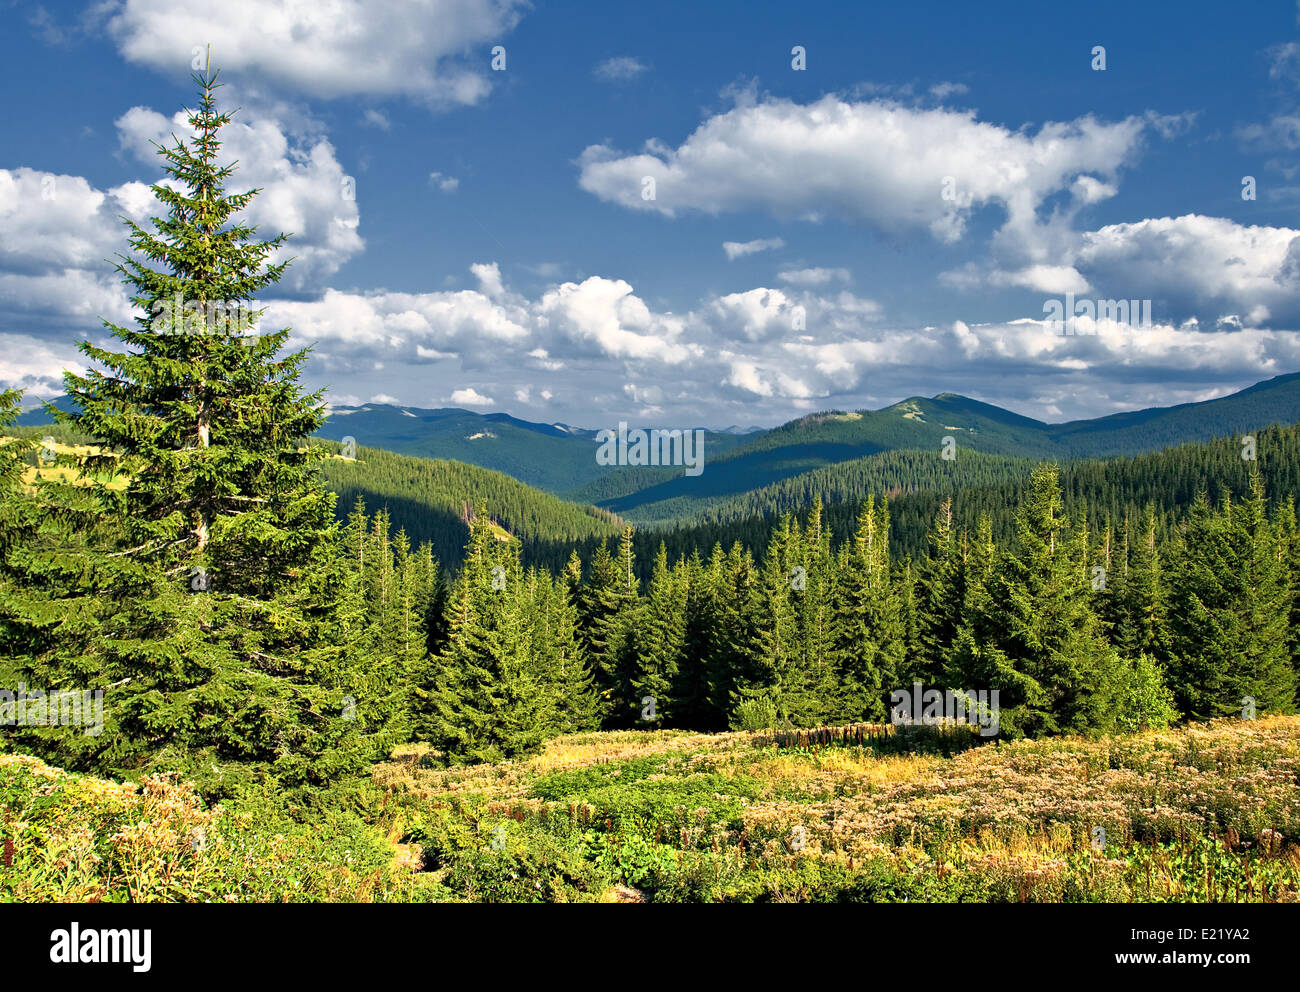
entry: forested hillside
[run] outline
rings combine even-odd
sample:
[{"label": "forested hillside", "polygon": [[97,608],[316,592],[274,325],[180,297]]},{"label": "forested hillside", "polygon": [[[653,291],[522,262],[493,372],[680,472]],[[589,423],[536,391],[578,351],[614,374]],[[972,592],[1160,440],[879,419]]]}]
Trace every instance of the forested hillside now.
[{"label": "forested hillside", "polygon": [[[763,499],[751,494],[816,470],[892,451],[941,452],[947,443],[955,453],[1062,460],[1151,453],[1172,446],[1243,434],[1300,421],[1300,373],[1268,380],[1221,399],[1117,414],[1091,420],[1049,424],[955,394],[910,398],[879,411],[814,413],[770,430],[748,433],[706,432],[704,474],[687,478],[680,468],[612,467],[596,463],[596,430],[524,421],[504,414],[480,414],[458,409],[428,410],[379,404],[333,410],[316,435],[336,441],[348,437],[365,446],[414,456],[452,460],[492,469],[576,503],[597,505],[625,519],[644,524],[692,518],[730,501]],[[19,417],[20,434],[35,436],[50,419],[42,410],[31,410]],[[55,405],[71,410],[69,398],[59,397]]]},{"label": "forested hillside", "polygon": [[[735,507],[757,505],[775,497],[846,477],[828,468],[882,455],[879,460],[849,469],[848,476],[872,471],[883,484],[896,477],[902,490],[927,487],[909,485],[910,463],[922,455],[902,454],[896,461],[883,455],[906,452],[955,455],[954,461],[974,457],[986,476],[990,462],[979,455],[1058,460],[1152,453],[1171,446],[1237,435],[1300,421],[1300,375],[1280,376],[1219,400],[1119,414],[1093,420],[1051,425],[951,393],[929,399],[914,397],[879,411],[817,413],[750,437],[730,450],[711,455],[704,475],[694,479],[673,471],[623,468],[568,493],[574,499],[593,502],[631,521],[647,524],[705,516],[735,517]],[[940,467],[922,470],[926,476],[956,471]],[[784,488],[780,482],[809,477]]]},{"label": "forested hillside", "polygon": [[[954,518],[969,529],[986,513],[999,541],[1013,534],[1013,508],[1021,497],[1036,460],[965,452],[949,462],[937,451],[890,451],[804,473],[732,499],[714,501],[695,516],[649,523],[637,519],[634,540],[642,580],[650,575],[645,563],[662,541],[673,557],[720,543],[726,548],[737,541],[761,559],[773,523],[785,512],[805,520],[815,499],[822,499],[824,520],[839,534],[852,529],[860,501],[873,493],[891,497],[891,542],[895,555],[917,557],[925,552],[927,531],[941,502],[951,495]],[[1289,494],[1300,491],[1300,425],[1265,429],[1255,436],[1257,460],[1244,460],[1240,438],[1224,438],[1209,444],[1189,444],[1141,456],[1063,461],[1060,465],[1061,484],[1073,504],[1085,507],[1091,520],[1114,522],[1138,518],[1150,505],[1162,535],[1203,489],[1213,503],[1228,494],[1238,498],[1248,493],[1251,468],[1257,464],[1269,494]],[[564,549],[540,547],[538,561],[558,564]],[[589,556],[595,542],[579,543],[579,551]]]},{"label": "forested hillside", "polygon": [[[544,546],[616,535],[622,527],[610,512],[561,500],[501,473],[454,461],[408,457],[365,447],[357,447],[355,460],[335,456],[322,463],[323,479],[338,496],[336,509],[341,515],[360,499],[368,506],[385,509],[394,527],[402,529],[413,544],[430,543],[436,558],[452,567],[458,566],[468,533],[468,520],[474,506],[481,502],[489,506],[492,518],[522,542],[526,559],[533,559]],[[337,455],[338,444],[326,444]]]}]

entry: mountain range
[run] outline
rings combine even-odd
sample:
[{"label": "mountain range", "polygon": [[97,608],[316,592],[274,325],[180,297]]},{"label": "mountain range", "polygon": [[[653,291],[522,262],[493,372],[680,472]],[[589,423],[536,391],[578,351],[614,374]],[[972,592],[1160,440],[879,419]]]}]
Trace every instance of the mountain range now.
[{"label": "mountain range", "polygon": [[[430,409],[383,404],[333,408],[318,436],[404,455],[451,460],[494,470],[566,500],[597,506],[632,521],[644,523],[690,518],[759,490],[797,492],[795,477],[849,462],[863,462],[852,470],[885,480],[897,474],[898,457],[884,458],[890,452],[916,452],[942,469],[939,459],[960,459],[964,451],[1009,458],[1065,460],[1142,454],[1189,442],[1202,442],[1300,421],[1300,373],[1281,375],[1219,399],[1115,414],[1099,418],[1051,424],[954,393],[906,399],[880,410],[830,411],[811,414],[771,429],[733,427],[705,433],[705,471],[697,477],[684,476],[682,468],[614,467],[597,464],[598,430],[559,423],[530,422],[502,413],[483,414],[456,408]],[[18,425],[34,426],[51,422],[43,409],[24,412]],[[65,396],[54,404],[67,409]]]}]

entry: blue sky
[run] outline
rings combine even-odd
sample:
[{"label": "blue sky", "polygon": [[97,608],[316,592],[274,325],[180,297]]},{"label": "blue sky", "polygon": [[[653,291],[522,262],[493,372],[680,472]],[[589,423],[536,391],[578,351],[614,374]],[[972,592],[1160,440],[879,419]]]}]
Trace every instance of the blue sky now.
[{"label": "blue sky", "polygon": [[[452,405],[599,428],[623,418],[647,425],[775,424],[815,409],[877,407],[916,394],[956,391],[1054,421],[1219,395],[1300,366],[1300,36],[1294,2],[1183,5],[1095,3],[1073,12],[1039,4],[881,4],[392,2],[386,4],[129,0],[110,4],[5,5],[1,71],[10,119],[0,156],[0,381],[49,396],[80,335],[101,336],[96,316],[127,319],[126,302],[103,260],[123,246],[119,215],[149,216],[148,184],[160,176],[147,142],[172,132],[175,112],[192,103],[191,50],[211,42],[230,103],[243,107],[228,141],[245,181],[266,187],[252,217],[268,231],[290,229],[297,261],[279,294],[263,296],[269,319],[317,348],[306,377],[340,404]],[[1154,327],[1090,320],[1069,337],[1045,323],[1044,304],[1069,292],[1081,299],[1152,299]],[[505,47],[505,70],[491,69],[493,46]],[[793,46],[805,48],[806,70],[792,68]],[[1242,199],[1243,176],[1254,177],[1256,199]],[[1092,69],[1096,45],[1105,46],[1105,70]]]}]

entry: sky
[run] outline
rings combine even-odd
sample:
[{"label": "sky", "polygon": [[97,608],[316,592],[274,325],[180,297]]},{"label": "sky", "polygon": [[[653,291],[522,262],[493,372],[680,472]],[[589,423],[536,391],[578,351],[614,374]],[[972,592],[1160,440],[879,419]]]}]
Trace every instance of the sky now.
[{"label": "sky", "polygon": [[[124,216],[142,223],[159,212],[148,187],[163,177],[154,142],[185,134],[193,59],[211,47],[223,108],[239,108],[224,148],[239,164],[231,188],[262,187],[247,214],[263,235],[290,232],[286,280],[260,297],[265,326],[293,327],[293,345],[314,348],[303,379],[338,405],[450,406],[586,427],[771,426],[816,410],[879,408],[911,396],[956,392],[1052,422],[1216,397],[1300,367],[1300,13],[1295,1],[1161,4],[926,3],[519,3],[512,0],[224,0],[113,0],[86,5],[0,1],[0,80],[9,122],[0,136],[0,382],[45,399],[61,393],[61,370],[81,366],[76,341],[105,339],[104,321],[129,322],[131,307],[109,260],[125,248]],[[1090,318],[1089,300],[1150,300],[1150,326],[1112,310]],[[1050,319],[1069,294],[1082,315],[1067,334]]]}]

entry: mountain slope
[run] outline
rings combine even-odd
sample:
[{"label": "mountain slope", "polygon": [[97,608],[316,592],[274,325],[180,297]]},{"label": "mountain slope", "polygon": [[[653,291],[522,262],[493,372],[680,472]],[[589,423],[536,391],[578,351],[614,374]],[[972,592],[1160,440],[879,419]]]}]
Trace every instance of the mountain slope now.
[{"label": "mountain slope", "polygon": [[323,462],[323,473],[328,486],[338,494],[337,513],[345,517],[359,497],[364,500],[368,512],[387,507],[394,529],[403,528],[414,543],[430,542],[439,561],[454,566],[459,563],[468,531],[465,514],[480,502],[486,505],[488,515],[521,541],[528,559],[534,548],[593,538],[612,537],[620,532],[620,523],[607,512],[565,501],[527,485],[507,475],[461,462],[405,456],[377,449],[357,447],[355,460],[334,457]]},{"label": "mountain slope", "polygon": [[628,469],[571,493],[640,523],[688,517],[731,500],[744,503],[744,497],[817,470],[887,452],[914,451],[937,461],[947,438],[953,438],[957,460],[975,454],[1036,459],[1101,458],[1157,451],[1177,444],[1204,442],[1300,421],[1300,374],[1280,376],[1218,400],[1117,414],[1093,420],[1048,424],[952,393],[929,398],[914,397],[878,411],[832,412],[809,415],[766,432],[707,461],[700,477],[640,478],[635,486]]},{"label": "mountain slope", "polygon": [[[612,472],[596,462],[598,431],[553,424],[529,422],[500,413],[481,414],[461,409],[424,409],[372,403],[358,408],[336,407],[316,436],[337,441],[350,436],[360,445],[426,458],[451,459],[503,472],[527,484],[553,492],[569,492]],[[747,435],[706,431],[706,447],[709,452],[724,451],[744,442]]]},{"label": "mountain slope", "polygon": [[1300,421],[1300,373],[1292,373],[1261,382],[1227,397],[1164,408],[1154,408],[1050,426],[1049,432],[1064,456],[1092,456],[1134,454],[1174,444],[1200,442]]},{"label": "mountain slope", "polygon": [[[502,472],[526,484],[642,522],[683,518],[813,471],[891,451],[939,452],[951,437],[958,457],[971,454],[1054,460],[1140,454],[1175,445],[1259,431],[1270,425],[1300,422],[1300,373],[1279,376],[1221,399],[1115,414],[1096,419],[1049,424],[967,397],[945,392],[930,398],[912,397],[878,411],[831,411],[808,415],[770,430],[737,432],[736,428],[706,433],[704,473],[688,478],[681,469],[602,466],[596,463],[597,430],[526,421],[503,414],[482,414],[460,409],[419,409],[380,404],[335,408],[318,436],[337,441],[350,436],[360,445],[414,456],[449,459]],[[19,423],[36,425],[50,422],[42,410],[25,413]]]}]

